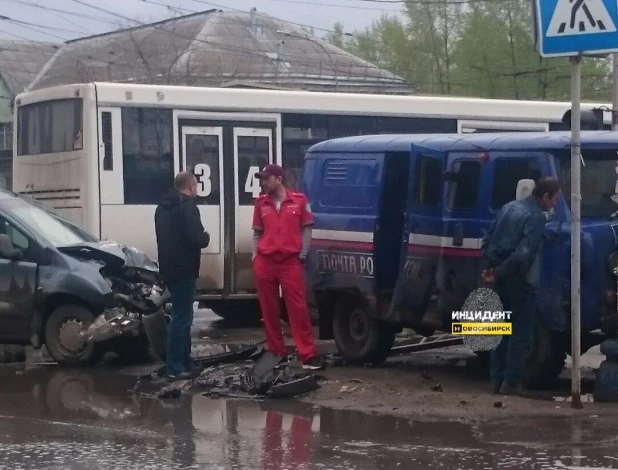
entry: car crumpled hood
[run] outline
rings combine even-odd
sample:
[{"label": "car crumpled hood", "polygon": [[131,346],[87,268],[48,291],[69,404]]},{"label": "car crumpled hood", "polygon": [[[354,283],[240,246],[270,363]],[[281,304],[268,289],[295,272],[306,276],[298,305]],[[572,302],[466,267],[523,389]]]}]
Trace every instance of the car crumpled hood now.
[{"label": "car crumpled hood", "polygon": [[63,253],[78,258],[103,262],[107,265],[113,268],[134,268],[158,273],[159,269],[157,264],[153,261],[143,252],[133,247],[118,244],[113,242],[102,241],[100,242],[88,242],[57,248]]}]

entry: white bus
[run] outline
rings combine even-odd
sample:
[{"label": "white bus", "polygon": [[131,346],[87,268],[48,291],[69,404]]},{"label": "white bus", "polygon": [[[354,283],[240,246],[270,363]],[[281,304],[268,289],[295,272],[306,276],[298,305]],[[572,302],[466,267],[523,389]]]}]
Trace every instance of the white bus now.
[{"label": "white bus", "polygon": [[[139,247],[155,259],[157,255],[153,213],[162,195],[171,189],[175,174],[186,169],[194,172],[199,182],[198,202],[204,224],[211,237],[211,244],[203,251],[198,300],[225,318],[238,311],[258,313],[251,263],[251,223],[254,200],[261,190],[254,174],[267,163],[276,162],[286,169],[288,186],[295,187],[306,149],[323,140],[344,136],[391,133],[450,133],[516,131],[548,131],[565,129],[562,120],[571,103],[518,101],[422,96],[396,96],[106,83],[88,83],[47,88],[21,94],[15,100],[13,187],[14,192],[29,194],[55,208],[100,237]],[[584,104],[582,110],[604,105]],[[251,308],[247,310],[246,300],[251,300]]]}]

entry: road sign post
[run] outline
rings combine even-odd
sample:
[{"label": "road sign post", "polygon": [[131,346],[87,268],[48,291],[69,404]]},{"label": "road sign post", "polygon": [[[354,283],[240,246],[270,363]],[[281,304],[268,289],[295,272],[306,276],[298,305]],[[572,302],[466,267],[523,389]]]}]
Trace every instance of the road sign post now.
[{"label": "road sign post", "polygon": [[571,345],[572,371],[571,390],[573,407],[581,408],[581,380],[580,357],[581,347],[580,342],[581,338],[580,285],[581,250],[580,246],[581,222],[581,194],[580,137],[581,115],[580,109],[581,97],[581,54],[571,58],[572,66],[571,89],[572,104],[571,125],[572,138],[571,143]]},{"label": "road sign post", "polygon": [[581,192],[580,185],[581,165],[580,131],[581,125],[581,62],[584,55],[596,55],[609,54],[618,52],[618,0],[533,0],[535,40],[538,52],[543,57],[570,57],[572,65],[571,90],[572,103],[571,122],[571,262],[571,305],[572,407],[581,408],[580,332],[581,324],[580,280],[581,258],[580,246],[581,236]]},{"label": "road sign post", "polygon": [[618,130],[618,53],[612,53],[612,78],[613,84],[612,91],[612,130]]}]

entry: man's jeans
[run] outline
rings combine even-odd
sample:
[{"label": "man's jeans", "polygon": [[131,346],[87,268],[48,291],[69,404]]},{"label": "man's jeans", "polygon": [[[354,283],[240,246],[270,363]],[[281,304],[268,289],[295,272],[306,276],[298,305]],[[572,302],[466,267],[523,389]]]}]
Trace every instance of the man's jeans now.
[{"label": "man's jeans", "polygon": [[190,355],[191,351],[191,328],[193,320],[193,305],[196,287],[196,279],[190,279],[181,281],[168,285],[172,300],[172,306],[171,321],[169,328],[167,342],[167,374],[174,376],[191,370],[193,366]]},{"label": "man's jeans", "polygon": [[494,384],[504,382],[514,387],[519,385],[526,364],[526,360],[533,331],[534,322],[536,317],[536,295],[528,290],[508,281],[504,285],[496,286],[496,290],[502,301],[504,310],[511,311],[512,335],[504,335],[499,345],[491,354],[491,379]]}]

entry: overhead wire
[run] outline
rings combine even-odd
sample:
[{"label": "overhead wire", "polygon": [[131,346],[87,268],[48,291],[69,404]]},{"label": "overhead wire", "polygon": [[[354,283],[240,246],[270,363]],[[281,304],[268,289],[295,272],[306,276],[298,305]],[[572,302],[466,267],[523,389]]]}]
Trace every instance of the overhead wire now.
[{"label": "overhead wire", "polygon": [[[183,36],[174,31],[171,31],[161,28],[163,31],[191,41],[202,42],[214,46],[227,52],[226,53],[237,55],[248,55],[257,56],[265,60],[265,55],[244,49],[239,49],[231,47],[226,47],[220,44],[194,38]],[[103,8],[92,5],[80,0],[72,0],[77,3],[97,10],[105,13],[137,24],[141,26],[150,26],[150,25]],[[90,17],[87,15],[79,14],[63,10],[46,7],[30,2],[23,0],[9,0],[14,2],[45,9],[55,13],[74,14],[84,17]],[[193,10],[180,7],[172,7],[171,5],[152,0],[137,0],[142,2],[160,6],[171,10],[193,12]],[[193,1],[215,7],[241,12],[246,14],[246,11],[227,7],[211,2],[200,0],[193,0]],[[293,24],[297,26],[307,27],[329,32],[335,31],[321,28],[317,28],[305,24],[282,20],[289,24]],[[123,24],[106,19],[91,17],[108,24]],[[289,2],[294,1],[300,3],[315,4],[315,2],[302,2],[298,0],[276,0]],[[302,65],[310,65],[310,61],[303,55]],[[124,64],[116,62],[113,65],[125,66],[130,67],[135,64]],[[336,55],[349,55],[333,51],[329,54]],[[28,39],[8,32],[7,34],[24,39]],[[411,3],[433,3],[422,0]],[[37,25],[31,22],[30,25],[41,27],[43,25]],[[288,58],[287,62],[296,62],[292,59]],[[230,18],[226,18],[225,21],[234,20]],[[287,53],[287,57],[295,57]],[[484,2],[493,1],[491,0],[481,0]],[[437,3],[444,4],[444,1],[440,2],[432,2]],[[319,61],[322,66],[325,61]],[[388,3],[386,2],[371,2],[374,3]],[[406,3],[404,2],[391,2],[394,3]],[[259,17],[262,13],[256,13]],[[294,35],[295,38],[299,38],[299,36]],[[59,31],[60,28],[53,28]],[[36,32],[40,32],[34,29],[31,29]],[[463,3],[473,3],[469,1]],[[27,22],[23,22],[27,26]],[[450,3],[455,3],[451,1]]]}]

